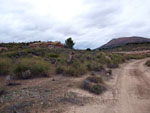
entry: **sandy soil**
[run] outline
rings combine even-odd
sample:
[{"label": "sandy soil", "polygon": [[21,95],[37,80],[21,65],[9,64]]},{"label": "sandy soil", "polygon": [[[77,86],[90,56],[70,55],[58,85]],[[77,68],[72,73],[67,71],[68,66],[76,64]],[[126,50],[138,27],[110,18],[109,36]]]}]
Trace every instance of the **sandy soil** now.
[{"label": "sandy soil", "polygon": [[107,83],[109,87],[108,91],[99,96],[94,95],[82,90],[75,88],[70,90],[77,93],[82,96],[91,97],[93,97],[95,101],[90,103],[83,106],[75,106],[69,107],[69,109],[64,113],[150,113],[150,73],[149,75],[150,71],[144,64],[149,59],[145,59],[141,60],[134,60],[122,65],[120,65],[122,66],[118,69],[113,70],[114,78],[112,79]]}]

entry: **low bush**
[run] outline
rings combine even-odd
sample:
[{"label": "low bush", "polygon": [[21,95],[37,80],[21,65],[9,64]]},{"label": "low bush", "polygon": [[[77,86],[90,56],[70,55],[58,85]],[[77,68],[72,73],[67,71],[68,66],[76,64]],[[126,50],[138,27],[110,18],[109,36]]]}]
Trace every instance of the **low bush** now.
[{"label": "low bush", "polygon": [[66,69],[62,66],[57,66],[56,69],[56,74],[63,74],[65,70]]},{"label": "low bush", "polygon": [[83,89],[88,90],[88,91],[93,93],[96,94],[100,94],[107,89],[101,84],[99,84],[93,83],[88,80],[84,80],[81,86]]},{"label": "low bush", "polygon": [[149,67],[150,67],[150,60],[149,60],[144,64]]},{"label": "low bush", "polygon": [[107,64],[107,67],[110,68],[118,68],[119,66],[118,62],[111,62]]},{"label": "low bush", "polygon": [[58,58],[60,56],[57,54],[48,54],[49,57],[54,58]]},{"label": "low bush", "polygon": [[4,94],[5,93],[5,89],[1,89],[0,87],[0,96]]},{"label": "low bush", "polygon": [[101,94],[104,90],[105,89],[102,85],[96,84],[97,85],[93,85],[90,90],[91,92],[97,94]]},{"label": "low bush", "polygon": [[111,75],[112,75],[112,70],[110,70],[112,69],[108,70],[108,74]]},{"label": "low bush", "polygon": [[99,63],[90,63],[88,64],[87,65],[87,69],[90,71],[94,71],[98,72],[104,70],[104,67]]},{"label": "low bush", "polygon": [[2,58],[1,56],[0,61],[0,75],[6,75],[10,73],[11,69],[10,69],[12,64],[11,61],[12,63],[11,59],[7,58]]},{"label": "low bush", "polygon": [[104,84],[104,82],[102,78],[103,77],[91,76],[93,77],[88,77],[87,80],[91,82],[100,84]]},{"label": "low bush", "polygon": [[99,63],[95,63],[97,64],[93,65],[92,70],[94,71],[98,71],[96,72],[104,70],[104,67]]},{"label": "low bush", "polygon": [[73,77],[77,76],[75,77],[79,76],[78,70],[77,72],[76,69],[72,67],[67,67],[69,68],[65,69],[65,73],[64,71],[65,75],[70,76],[75,76]]},{"label": "low bush", "polygon": [[98,61],[99,59],[99,63],[104,64],[105,64],[109,61],[108,60],[105,53],[101,52],[103,53],[99,53],[97,56]]},{"label": "low bush", "polygon": [[91,76],[93,77],[89,77],[82,82],[81,87],[84,89],[96,94],[100,94],[104,91],[106,90],[105,85],[105,84],[102,78],[97,76]]},{"label": "low bush", "polygon": [[4,54],[7,55],[9,57],[19,57],[20,55],[18,51],[10,51],[12,52],[8,52]]},{"label": "low bush", "polygon": [[87,67],[83,65],[78,62],[74,62],[74,63],[66,67],[65,71],[64,72],[65,75],[77,77],[86,73],[87,72],[86,68]]},{"label": "low bush", "polygon": [[86,90],[90,91],[91,87],[92,87],[92,83],[88,80],[84,80],[81,85],[81,89],[82,88]]},{"label": "low bush", "polygon": [[67,69],[66,67],[64,74],[68,76],[78,77],[86,73],[86,72],[85,68],[81,68],[83,67],[77,69],[73,67],[68,67]]},{"label": "low bush", "polygon": [[26,58],[22,58],[24,59],[21,59],[14,65],[13,72],[17,77],[18,78],[23,78],[23,73],[29,70],[31,72],[32,76],[32,77],[47,76],[48,76],[50,67],[50,64],[49,63],[44,61],[40,59]]},{"label": "low bush", "polygon": [[89,64],[87,64],[87,69],[90,71],[92,71],[92,66],[89,62]]},{"label": "low bush", "polygon": [[107,64],[108,68],[118,68],[120,66],[118,65],[124,62],[125,62],[125,56],[122,54],[112,54],[108,57],[110,57],[110,59],[108,63]]}]

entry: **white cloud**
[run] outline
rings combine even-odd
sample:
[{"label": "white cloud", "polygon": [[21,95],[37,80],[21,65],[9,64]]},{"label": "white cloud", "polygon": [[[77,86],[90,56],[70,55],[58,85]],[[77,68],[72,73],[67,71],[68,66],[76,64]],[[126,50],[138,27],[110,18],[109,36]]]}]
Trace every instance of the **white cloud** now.
[{"label": "white cloud", "polygon": [[86,47],[94,48],[98,47],[113,38],[127,36],[137,36],[150,37],[150,20],[149,22],[150,14],[150,6],[149,8],[150,0],[119,0],[121,1],[115,0],[60,0],[16,0],[0,0],[0,42],[26,41],[43,40],[45,41],[50,40],[55,41],[57,40],[63,42],[65,41],[65,39],[71,36],[76,43],[76,48],[88,48]]}]

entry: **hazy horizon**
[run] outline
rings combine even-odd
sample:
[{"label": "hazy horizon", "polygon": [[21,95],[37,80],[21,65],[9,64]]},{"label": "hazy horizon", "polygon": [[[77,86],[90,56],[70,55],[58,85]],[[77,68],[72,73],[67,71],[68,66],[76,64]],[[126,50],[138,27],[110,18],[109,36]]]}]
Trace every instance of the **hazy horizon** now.
[{"label": "hazy horizon", "polygon": [[121,1],[115,0],[76,0],[38,0],[0,0],[0,42],[21,42],[40,41],[60,41],[63,43],[67,38],[72,37],[76,44],[74,48],[81,49],[90,48],[94,49],[106,43],[112,39],[116,38],[121,37],[133,36],[150,37],[150,20],[149,22],[150,14],[150,6],[149,8],[150,1],[146,0],[140,1],[142,0],[134,0],[130,1],[128,0],[119,0]]}]

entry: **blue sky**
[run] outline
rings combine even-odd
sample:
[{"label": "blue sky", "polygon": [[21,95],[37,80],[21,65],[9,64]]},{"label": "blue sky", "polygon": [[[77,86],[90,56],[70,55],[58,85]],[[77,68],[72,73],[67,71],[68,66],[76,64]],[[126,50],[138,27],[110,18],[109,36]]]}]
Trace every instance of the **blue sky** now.
[{"label": "blue sky", "polygon": [[150,37],[150,6],[149,8],[150,0],[0,0],[0,42],[18,42],[39,41],[37,40],[46,41],[60,41],[64,44],[65,39],[71,36],[76,43],[75,48],[81,48],[79,49],[90,48],[96,48],[102,45],[110,40],[114,38],[120,37],[131,36],[137,36]]}]

